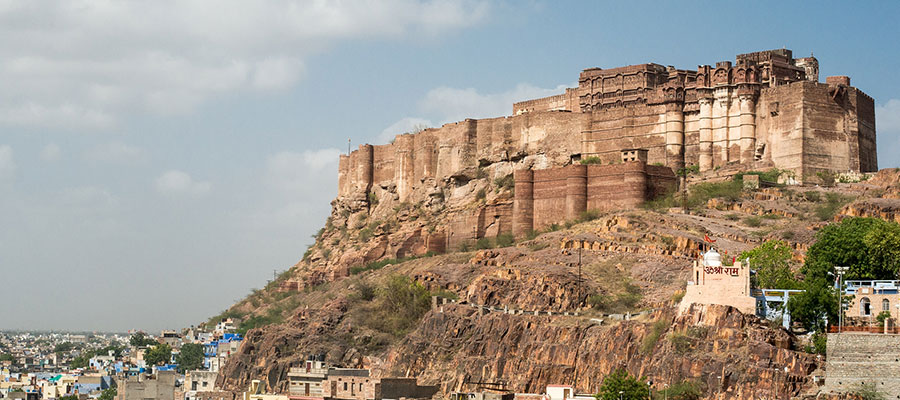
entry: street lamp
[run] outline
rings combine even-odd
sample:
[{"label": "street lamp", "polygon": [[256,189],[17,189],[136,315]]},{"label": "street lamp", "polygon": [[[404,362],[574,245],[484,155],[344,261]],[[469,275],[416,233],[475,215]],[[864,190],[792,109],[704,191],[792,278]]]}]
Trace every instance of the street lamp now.
[{"label": "street lamp", "polygon": [[835,271],[837,276],[838,284],[839,310],[839,326],[838,333],[841,333],[842,329],[843,305],[843,289],[842,278],[845,273],[849,270],[849,267],[843,266],[835,266]]},{"label": "street lamp", "polygon": [[664,384],[664,400],[667,400],[668,390],[669,384],[665,383],[667,384]]},{"label": "street lamp", "polygon": [[624,391],[620,391],[618,392],[619,394],[619,400],[622,400],[622,398]]}]

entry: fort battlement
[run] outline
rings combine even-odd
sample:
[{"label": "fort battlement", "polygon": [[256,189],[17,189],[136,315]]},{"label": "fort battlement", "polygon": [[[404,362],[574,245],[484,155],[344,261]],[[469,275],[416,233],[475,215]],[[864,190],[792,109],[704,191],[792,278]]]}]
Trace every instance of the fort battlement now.
[{"label": "fort battlement", "polygon": [[[874,101],[843,76],[828,77],[820,84],[818,62],[814,57],[794,58],[791,50],[779,49],[737,55],[735,61],[721,61],[688,70],[651,63],[607,69],[589,68],[579,74],[578,87],[566,89],[562,94],[514,103],[511,116],[465,120],[411,134],[397,135],[390,145],[364,145],[339,159],[339,199],[364,202],[375,185],[389,189],[398,201],[421,201],[426,193],[466,184],[474,170],[487,167],[516,172],[515,201],[491,204],[453,217],[443,243],[429,235],[431,246],[451,246],[462,241],[514,231],[520,233],[572,217],[584,209],[635,206],[674,182],[674,171],[693,164],[703,173],[719,170],[783,169],[796,182],[816,182],[818,172],[871,172],[877,170]],[[641,152],[640,163],[623,162],[623,152]],[[578,162],[589,158],[598,165],[580,166]]]}]

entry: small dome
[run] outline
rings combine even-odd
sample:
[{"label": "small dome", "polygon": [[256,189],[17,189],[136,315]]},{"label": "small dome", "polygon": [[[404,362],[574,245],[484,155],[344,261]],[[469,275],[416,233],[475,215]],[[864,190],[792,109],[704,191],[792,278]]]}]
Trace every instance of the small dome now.
[{"label": "small dome", "polygon": [[706,266],[717,267],[722,265],[722,261],[721,256],[715,249],[711,249],[711,250],[705,253],[703,257],[703,261]]}]

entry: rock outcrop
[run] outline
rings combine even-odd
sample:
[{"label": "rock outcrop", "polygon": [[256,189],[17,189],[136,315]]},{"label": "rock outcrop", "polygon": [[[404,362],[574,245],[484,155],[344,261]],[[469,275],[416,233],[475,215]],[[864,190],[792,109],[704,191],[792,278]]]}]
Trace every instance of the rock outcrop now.
[{"label": "rock outcrop", "polygon": [[499,314],[480,315],[465,305],[446,305],[442,313],[432,311],[425,317],[418,330],[410,335],[387,356],[385,367],[391,374],[417,376],[430,384],[439,384],[444,392],[468,389],[471,382],[498,382],[514,392],[541,393],[547,384],[574,384],[579,392],[593,393],[598,390],[605,375],[618,368],[625,368],[632,374],[650,378],[658,387],[687,380],[700,381],[710,398],[755,399],[765,397],[772,398],[798,394],[814,385],[808,375],[821,365],[816,356],[794,349],[795,338],[785,330],[772,328],[766,323],[726,306],[695,306],[680,317],[674,317],[671,309],[657,312],[653,317],[659,322],[626,321],[613,326],[597,325],[575,317],[557,317]]}]

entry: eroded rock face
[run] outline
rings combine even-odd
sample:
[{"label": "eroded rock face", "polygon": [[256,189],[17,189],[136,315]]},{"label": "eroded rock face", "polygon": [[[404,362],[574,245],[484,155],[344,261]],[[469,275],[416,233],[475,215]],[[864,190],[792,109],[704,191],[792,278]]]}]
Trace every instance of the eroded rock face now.
[{"label": "eroded rock face", "polygon": [[653,323],[629,321],[613,326],[598,326],[573,317],[555,317],[501,314],[478,315],[470,306],[444,306],[444,313],[430,312],[416,331],[390,352],[384,368],[392,374],[419,376],[428,384],[439,384],[444,393],[467,388],[466,382],[504,382],[510,391],[541,393],[547,384],[575,384],[579,392],[597,392],[606,373],[623,367],[633,374],[648,377],[659,385],[687,380],[703,381],[711,398],[753,399],[798,394],[812,386],[808,375],[820,365],[816,356],[792,349],[794,338],[787,331],[771,329],[755,317],[744,315],[732,308],[723,306],[695,306],[682,316],[673,319],[671,310],[658,312],[655,317],[663,320],[666,328],[655,342],[647,337],[653,333]]},{"label": "eroded rock face", "polygon": [[871,217],[900,223],[900,199],[874,198],[855,202],[847,205],[840,212],[840,216],[861,217]]}]

